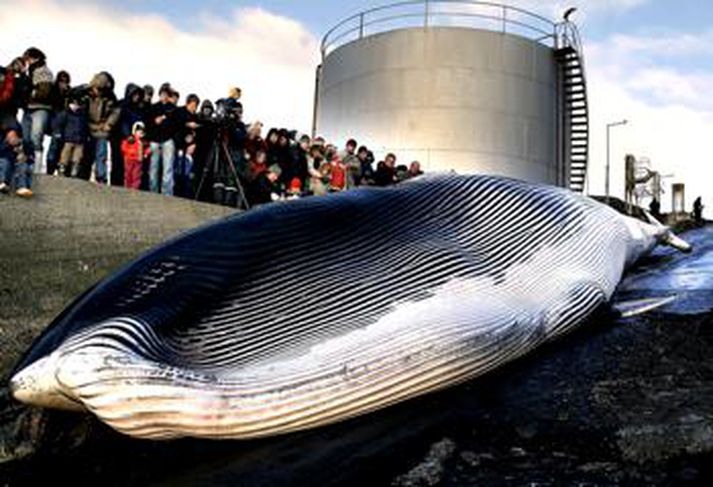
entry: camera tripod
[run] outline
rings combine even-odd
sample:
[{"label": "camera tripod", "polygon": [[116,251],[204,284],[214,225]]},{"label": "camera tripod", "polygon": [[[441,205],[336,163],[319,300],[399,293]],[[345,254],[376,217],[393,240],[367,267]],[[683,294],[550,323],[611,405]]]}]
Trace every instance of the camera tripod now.
[{"label": "camera tripod", "polygon": [[211,174],[211,179],[216,180],[216,176],[220,176],[220,169],[221,157],[223,157],[232,176],[235,181],[237,196],[237,207],[245,210],[250,209],[250,205],[247,199],[243,186],[227,145],[226,141],[222,135],[222,131],[219,131],[214,142],[209,159],[211,162],[204,167],[200,182],[197,188],[195,196],[196,201],[200,198],[202,189],[208,175]]}]

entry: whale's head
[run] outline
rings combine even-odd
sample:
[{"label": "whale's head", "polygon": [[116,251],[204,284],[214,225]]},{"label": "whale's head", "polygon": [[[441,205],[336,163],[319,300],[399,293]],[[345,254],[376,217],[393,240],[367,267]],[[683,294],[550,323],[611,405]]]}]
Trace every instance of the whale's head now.
[{"label": "whale's head", "polygon": [[15,373],[10,379],[9,386],[13,397],[17,400],[26,404],[41,407],[69,410],[84,410],[83,405],[69,394],[64,391],[57,378],[59,354],[53,353],[36,361]]}]

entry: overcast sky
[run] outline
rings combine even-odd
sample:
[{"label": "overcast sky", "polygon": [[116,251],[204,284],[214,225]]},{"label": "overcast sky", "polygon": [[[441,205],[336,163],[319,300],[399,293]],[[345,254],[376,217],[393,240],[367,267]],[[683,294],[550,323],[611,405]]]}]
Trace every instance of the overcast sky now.
[{"label": "overcast sky", "polygon": [[[226,0],[174,1],[111,0],[103,2],[64,0],[0,0],[0,61],[5,64],[31,44],[45,50],[52,70],[68,69],[75,83],[87,81],[93,73],[106,69],[114,74],[121,91],[128,81],[158,85],[169,80],[184,95],[192,91],[209,98],[223,97],[230,85],[243,87],[247,119],[309,131],[312,113],[314,69],[319,59],[319,39],[337,20],[382,2],[358,0],[328,1],[230,1]],[[674,176],[665,182],[686,182],[688,205],[696,195],[704,195],[709,218],[713,213],[713,2],[701,0],[596,0],[563,2],[558,0],[514,0],[506,3],[527,8],[556,20],[567,6],[574,5],[581,7],[575,17],[584,36],[592,114],[592,144],[589,188],[592,193],[604,192],[605,123],[627,117],[632,123],[612,130],[613,193],[623,195],[623,157],[627,152],[650,158],[655,169]],[[670,192],[664,195],[664,210],[670,206]]]}]

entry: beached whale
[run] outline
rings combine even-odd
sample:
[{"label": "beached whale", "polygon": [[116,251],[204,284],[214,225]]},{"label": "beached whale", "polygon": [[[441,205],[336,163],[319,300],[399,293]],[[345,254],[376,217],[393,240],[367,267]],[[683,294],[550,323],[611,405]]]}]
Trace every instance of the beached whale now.
[{"label": "beached whale", "polygon": [[471,379],[527,352],[578,325],[599,306],[609,301],[627,266],[660,242],[686,248],[667,228],[626,217],[604,205],[567,190],[496,177],[443,175],[418,179],[389,189],[361,189],[341,194],[270,205],[195,230],[158,247],[96,285],[65,310],[36,341],[14,371],[10,386],[17,400],[41,406],[89,411],[116,430],[136,437],[165,438],[188,436],[215,438],[249,438],[289,432],[334,422]]}]

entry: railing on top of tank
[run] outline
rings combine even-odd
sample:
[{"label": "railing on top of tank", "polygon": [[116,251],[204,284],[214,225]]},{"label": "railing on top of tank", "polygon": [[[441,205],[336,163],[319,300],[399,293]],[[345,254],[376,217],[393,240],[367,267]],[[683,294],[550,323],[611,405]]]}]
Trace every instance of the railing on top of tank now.
[{"label": "railing on top of tank", "polygon": [[505,33],[518,34],[553,47],[557,44],[557,24],[544,17],[520,8],[498,3],[466,0],[414,0],[399,2],[370,9],[346,18],[328,31],[322,39],[321,47],[322,59],[334,49],[349,42],[371,35],[401,28],[438,26],[443,27],[458,27],[485,28]]}]

